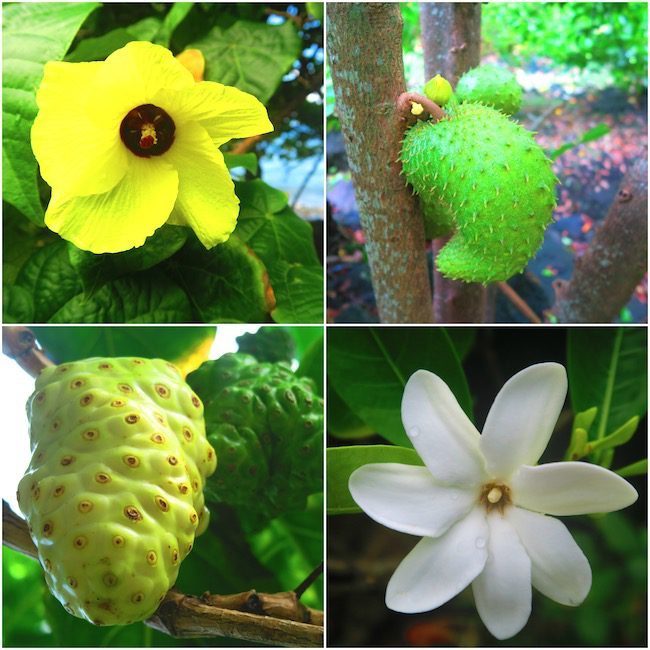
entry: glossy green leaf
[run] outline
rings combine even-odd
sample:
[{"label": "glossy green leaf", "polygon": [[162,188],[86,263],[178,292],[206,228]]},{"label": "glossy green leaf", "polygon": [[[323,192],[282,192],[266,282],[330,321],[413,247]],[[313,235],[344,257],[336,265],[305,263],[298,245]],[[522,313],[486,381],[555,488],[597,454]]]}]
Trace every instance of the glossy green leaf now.
[{"label": "glossy green leaf", "polygon": [[152,40],[156,43],[168,47],[172,36],[177,27],[181,24],[193,7],[195,3],[187,2],[175,2],[164,19],[161,27]]},{"label": "glossy green leaf", "polygon": [[3,197],[36,224],[42,225],[44,213],[40,200],[37,182],[37,164],[30,146],[30,132],[37,110],[35,95],[43,75],[44,64],[49,61],[59,60],[63,57],[84,20],[100,4],[75,2],[63,3],[30,2],[5,4],[3,8]]},{"label": "glossy green leaf", "polygon": [[13,284],[4,285],[3,292],[3,321],[5,324],[12,323],[30,323],[35,322],[33,314],[33,303],[31,293],[24,288]]},{"label": "glossy green leaf", "polygon": [[157,269],[153,269],[127,278],[119,279],[105,285],[90,297],[79,293],[66,303],[49,319],[49,323],[120,323],[131,324],[154,323],[182,323],[193,322],[193,313],[189,298],[181,288]]},{"label": "glossy green leaf", "polygon": [[67,244],[62,241],[57,241],[36,251],[22,268],[19,273],[15,284],[30,294],[34,305],[33,322],[38,323],[47,322],[61,306],[81,292],[82,286],[79,277],[70,264],[68,257]]},{"label": "glossy green leaf", "polygon": [[202,322],[263,322],[268,320],[271,307],[266,270],[263,263],[256,254],[237,237],[233,235],[227,241],[207,251],[197,239],[191,239],[182,250],[165,263],[171,274],[187,294]]},{"label": "glossy green leaf", "polygon": [[319,338],[315,340],[302,357],[300,364],[296,372],[297,376],[305,376],[311,378],[315,383],[318,395],[322,397],[324,393],[324,384],[323,380],[324,366],[324,338],[322,328],[314,328],[312,329],[320,330],[321,334]]},{"label": "glossy green leaf", "polygon": [[135,327],[131,326],[119,327],[86,327],[64,326],[60,327],[36,326],[31,328],[39,342],[44,348],[48,356],[57,364],[97,356],[141,356],[147,358],[160,358],[172,361],[179,359],[195,348],[209,337],[213,337],[217,329],[213,326],[173,326],[167,327],[145,326]]},{"label": "glossy green leaf", "polygon": [[232,169],[242,167],[256,176],[258,173],[258,160],[257,155],[253,153],[237,154],[224,153],[224,159],[226,164],[229,169]]},{"label": "glossy green leaf", "polygon": [[372,428],[355,415],[334,389],[330,381],[327,390],[327,430],[328,434],[342,440],[351,440],[370,437],[374,432]]},{"label": "glossy green leaf", "polygon": [[236,192],[241,201],[241,206],[236,235],[250,246],[265,264],[276,299],[276,307],[272,314],[275,321],[281,323],[323,323],[323,271],[315,251],[312,229],[309,224],[296,215],[287,205],[288,199],[286,193],[279,191],[257,179],[252,181],[236,183]]},{"label": "glossy green leaf", "polygon": [[188,237],[188,229],[180,227],[164,225],[147,238],[143,246],[120,253],[98,255],[79,249],[72,244],[68,244],[70,261],[73,267],[78,273],[85,291],[91,295],[98,289],[106,283],[129,274],[148,269],[167,259],[181,249]]},{"label": "glossy green leaf", "polygon": [[316,341],[322,337],[323,331],[323,327],[311,326],[292,326],[286,328],[292,335],[295,345],[295,350],[296,358],[300,361],[306,352],[312,345]]},{"label": "glossy green leaf", "polygon": [[354,413],[377,433],[394,444],[412,446],[401,423],[401,399],[408,378],[418,369],[426,369],[438,375],[448,384],[465,412],[471,417],[472,403],[465,375],[455,349],[443,328],[356,328],[336,327],[328,329],[328,375],[333,387]]},{"label": "glossy green leaf", "polygon": [[117,28],[97,37],[92,37],[81,40],[78,46],[65,57],[66,62],[81,62],[102,61],[115,51],[123,47],[128,43],[135,40],[151,40],[161,27],[161,21],[151,16],[127,28]]},{"label": "glossy green leaf", "polygon": [[355,446],[328,448],[326,460],[327,472],[327,514],[346,514],[362,512],[353,499],[348,488],[349,476],[360,466],[371,463],[399,463],[411,465],[424,465],[414,449],[390,445],[361,445]]},{"label": "glossy green leaf", "polygon": [[608,450],[627,443],[633,436],[637,429],[639,421],[639,416],[634,416],[612,433],[596,441],[589,443],[589,448],[590,452]]},{"label": "glossy green leaf", "polygon": [[282,77],[289,69],[300,53],[301,41],[295,26],[290,20],[280,25],[270,25],[242,20],[238,20],[228,27],[216,26],[204,37],[188,45],[189,48],[197,48],[202,51],[206,60],[205,79],[236,87],[255,96],[264,103],[268,101],[281,83]]},{"label": "glossy green leaf", "polygon": [[647,411],[647,333],[645,328],[570,328],[568,336],[568,370],[571,401],[574,412],[583,411],[595,405],[599,410],[590,432],[590,440],[600,440],[609,432],[613,432],[634,416],[642,417]]},{"label": "glossy green leaf", "polygon": [[622,477],[630,477],[634,476],[647,474],[648,466],[648,460],[647,458],[626,466],[617,470],[616,469],[616,473]]}]

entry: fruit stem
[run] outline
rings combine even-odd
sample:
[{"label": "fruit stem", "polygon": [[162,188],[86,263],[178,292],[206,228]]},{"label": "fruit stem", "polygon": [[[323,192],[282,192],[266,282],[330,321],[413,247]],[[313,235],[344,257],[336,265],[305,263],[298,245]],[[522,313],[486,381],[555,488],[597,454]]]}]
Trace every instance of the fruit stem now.
[{"label": "fruit stem", "polygon": [[42,349],[38,347],[35,336],[29,328],[20,326],[18,327],[7,327],[3,328],[3,353],[7,356],[14,359],[21,367],[33,377],[37,377],[44,368],[50,366],[55,365],[46,355]]},{"label": "fruit stem", "polygon": [[[406,92],[399,95],[396,102],[396,106],[399,117],[409,125],[414,123],[414,116],[417,119],[427,119],[427,113],[431,115],[432,121],[434,123],[438,122],[446,116],[445,111],[437,104],[425,96],[417,93],[410,92]],[[418,103],[426,110],[416,117],[411,113],[412,103]]]}]

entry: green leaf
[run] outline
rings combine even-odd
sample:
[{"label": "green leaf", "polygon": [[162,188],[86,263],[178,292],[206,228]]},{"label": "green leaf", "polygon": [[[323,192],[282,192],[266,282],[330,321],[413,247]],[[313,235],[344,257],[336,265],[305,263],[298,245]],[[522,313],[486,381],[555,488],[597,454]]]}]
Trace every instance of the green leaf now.
[{"label": "green leaf", "polygon": [[320,337],[315,341],[311,345],[302,358],[299,366],[296,372],[297,376],[303,376],[310,377],[315,383],[318,395],[322,397],[324,394],[323,388],[324,342],[324,337],[322,333],[322,328],[313,328],[321,331]]},{"label": "green leaf", "polygon": [[152,40],[161,28],[161,21],[154,17],[148,17],[126,28],[117,28],[97,37],[92,37],[81,40],[78,46],[64,58],[66,62],[81,62],[102,61],[115,51],[123,47],[130,42],[136,40]]},{"label": "green leaf", "polygon": [[362,438],[368,438],[374,434],[373,429],[366,424],[358,417],[357,417],[334,389],[331,382],[328,382],[327,393],[328,397],[327,402],[327,428],[328,434],[342,440],[350,440]]},{"label": "green leaf", "polygon": [[601,440],[607,432],[616,430],[634,416],[642,417],[647,411],[647,334],[644,328],[614,328],[572,328],[568,335],[568,370],[571,401],[574,412],[581,412],[595,405],[599,408],[594,427],[590,433],[590,440]]},{"label": "green leaf", "polygon": [[601,451],[614,448],[622,445],[628,442],[633,436],[637,429],[639,421],[638,415],[633,417],[612,433],[599,440],[589,443],[588,448],[590,453],[597,451]]},{"label": "green leaf", "polygon": [[587,131],[579,138],[575,141],[563,144],[557,149],[551,152],[549,156],[551,160],[555,160],[564,153],[578,146],[598,139],[609,133],[610,129],[608,125],[604,123],[601,123]]},{"label": "green leaf", "polygon": [[28,323],[35,322],[33,314],[33,302],[30,292],[22,287],[12,284],[6,284],[3,289],[3,323]]},{"label": "green leaf", "polygon": [[227,241],[207,251],[197,239],[192,239],[173,257],[166,264],[173,276],[190,298],[202,321],[211,322],[238,321],[243,322],[263,322],[268,320],[272,305],[268,289],[268,279],[264,265],[251,249],[244,244],[237,236],[232,235]]},{"label": "green leaf", "polygon": [[236,192],[241,202],[240,215],[235,233],[253,249],[266,266],[277,303],[272,315],[275,321],[281,323],[323,323],[323,272],[315,250],[312,230],[309,224],[296,215],[287,205],[288,199],[286,193],[279,191],[257,179],[252,181],[236,183]]},{"label": "green leaf", "polygon": [[129,274],[148,269],[167,259],[180,250],[187,240],[188,230],[179,226],[164,225],[147,238],[143,246],[120,253],[98,255],[79,249],[72,244],[68,244],[70,262],[79,275],[85,291],[91,294],[108,282]]},{"label": "green leaf", "polygon": [[242,167],[256,176],[258,173],[258,160],[257,155],[253,153],[237,154],[224,153],[224,158],[226,165],[230,169]]},{"label": "green leaf", "polygon": [[452,327],[445,329],[448,335],[455,347],[459,359],[464,360],[465,358],[472,348],[476,339],[476,328],[468,327]]},{"label": "green leaf", "polygon": [[291,334],[295,343],[296,351],[295,355],[299,363],[304,355],[314,342],[320,339],[323,335],[323,331],[322,327],[304,326],[285,327]]},{"label": "green leaf", "polygon": [[34,305],[33,322],[38,323],[48,322],[51,317],[61,306],[80,292],[82,288],[79,278],[69,262],[66,243],[60,240],[41,249],[36,251],[19,272],[16,284],[30,294]]},{"label": "green leaf", "polygon": [[640,475],[647,474],[648,464],[648,460],[647,458],[626,466],[617,470],[616,469],[616,473],[622,477],[630,477]]},{"label": "green leaf", "polygon": [[349,328],[337,327],[328,330],[328,366],[329,380],[336,391],[356,415],[379,434],[392,443],[404,446],[412,446],[402,426],[400,411],[402,396],[408,378],[418,369],[426,369],[440,376],[450,387],[464,411],[471,417],[472,410],[470,394],[465,375],[455,350],[445,330],[441,328],[412,328],[408,330],[392,328]]},{"label": "green leaf", "polygon": [[44,63],[53,60],[59,60],[63,57],[84,20],[100,4],[96,3],[36,3],[9,3],[3,6],[3,198],[36,224],[42,225],[44,213],[40,200],[37,182],[37,164],[30,146],[30,131],[37,112],[35,96],[43,75]]},{"label": "green leaf", "polygon": [[327,449],[327,477],[326,481],[327,489],[327,514],[346,514],[362,512],[353,499],[348,488],[349,478],[353,471],[363,465],[373,463],[398,463],[422,466],[423,462],[414,449],[390,445],[361,445],[354,446],[331,448]]},{"label": "green leaf", "polygon": [[64,326],[55,328],[47,326],[42,327],[36,326],[31,328],[39,342],[44,348],[48,356],[57,364],[97,356],[139,356],[147,358],[162,358],[173,362],[183,357],[209,337],[213,337],[216,330],[215,326],[139,327],[128,326],[122,327],[86,327]]},{"label": "green leaf", "polygon": [[193,314],[189,299],[183,290],[158,269],[156,269],[125,278],[119,279],[105,285],[91,297],[80,294],[75,296],[66,303],[48,320],[52,323],[134,323],[181,323],[193,321]]},{"label": "green leaf", "polygon": [[176,2],[171,8],[165,17],[162,26],[153,40],[156,43],[168,47],[173,33],[194,6],[194,3],[188,2]]},{"label": "green leaf", "polygon": [[[303,581],[323,560],[323,493],[310,495],[307,508],[303,511],[287,513],[271,521],[267,527],[250,537],[251,549],[261,563],[273,572],[280,580],[282,589],[288,591],[296,589]],[[319,578],[301,597],[301,601],[307,606],[322,608],[323,579]]]},{"label": "green leaf", "polygon": [[302,42],[293,23],[289,20],[280,25],[270,25],[242,20],[238,20],[228,27],[216,26],[203,38],[190,44],[187,48],[197,48],[202,51],[206,60],[205,79],[236,87],[255,96],[264,104],[268,101],[281,83],[283,76],[300,54]]}]

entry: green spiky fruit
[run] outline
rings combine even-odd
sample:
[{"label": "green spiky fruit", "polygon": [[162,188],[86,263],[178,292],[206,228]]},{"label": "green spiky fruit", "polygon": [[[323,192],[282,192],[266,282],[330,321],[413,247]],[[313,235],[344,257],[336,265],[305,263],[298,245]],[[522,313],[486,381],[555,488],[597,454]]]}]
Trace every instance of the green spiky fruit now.
[{"label": "green spiky fruit", "polygon": [[220,457],[220,470],[208,486],[210,497],[234,507],[260,521],[271,518],[284,511],[302,509],[308,495],[322,488],[323,401],[315,394],[313,382],[308,378],[296,376],[286,363],[259,363],[251,355],[232,353],[204,364],[188,377],[188,382],[204,401],[208,438]]},{"label": "green spiky fruit", "polygon": [[482,103],[497,109],[508,115],[513,115],[520,109],[522,101],[522,89],[515,77],[509,70],[493,65],[487,64],[476,67],[462,75],[456,87],[456,96],[459,102],[465,102]]},{"label": "green spiky fruit", "polygon": [[437,267],[443,275],[453,279],[485,283],[505,280],[522,270],[541,245],[545,228],[550,223],[555,202],[554,188],[556,181],[550,161],[528,131],[493,108],[468,103],[460,105],[444,119],[436,123],[418,121],[406,134],[402,147],[401,158],[406,178],[420,196],[429,232],[435,232],[437,236],[453,233],[453,237],[442,249],[436,260]]},{"label": "green spiky fruit", "polygon": [[209,514],[204,507],[203,484],[216,467],[216,456],[205,436],[202,404],[173,365],[164,361],[133,358],[95,358],[46,368],[37,379],[35,389],[26,406],[30,420],[31,462],[18,488],[19,504],[27,519],[50,590],[70,613],[99,625],[126,624],[149,617],[176,581],[180,563],[190,551],[196,535],[207,527]]}]

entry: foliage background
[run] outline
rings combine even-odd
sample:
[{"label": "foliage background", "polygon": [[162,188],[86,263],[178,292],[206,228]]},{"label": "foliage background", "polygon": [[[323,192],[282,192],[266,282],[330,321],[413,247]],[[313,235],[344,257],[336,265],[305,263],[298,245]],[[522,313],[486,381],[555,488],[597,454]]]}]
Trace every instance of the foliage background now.
[{"label": "foliage background", "polygon": [[[261,322],[322,323],[322,283],[320,221],[310,224],[298,216],[285,193],[261,181],[257,153],[281,160],[288,166],[317,155],[322,149],[322,24],[305,4],[193,3],[14,3],[3,8],[3,144],[4,322]],[[49,188],[38,175],[37,164],[30,147],[30,128],[37,111],[35,96],[46,61],[63,59],[72,62],[100,60],[132,40],[148,40],[170,48],[174,54],[191,47],[201,48],[206,60],[205,78],[229,84],[256,95],[267,106],[276,131],[264,137],[227,144],[226,161],[236,179],[241,205],[239,227],[228,242],[206,252],[189,229],[165,225],[140,248],[114,255],[94,255],[81,251],[43,227],[44,208],[49,199]]]},{"label": "foliage background", "polygon": [[568,367],[569,397],[541,463],[563,460],[570,441],[573,415],[597,404],[601,415],[607,412],[607,434],[633,415],[642,417],[634,438],[616,449],[610,466],[615,470],[647,457],[647,333],[645,328],[409,328],[328,328],[328,433],[327,498],[328,516],[328,587],[329,645],[334,646],[645,646],[647,637],[646,600],[647,570],[647,478],[644,474],[627,477],[640,494],[637,503],[621,511],[603,516],[570,517],[564,521],[589,560],[593,574],[593,587],[585,602],[577,608],[563,607],[534,591],[532,613],[526,627],[514,638],[499,642],[487,632],[476,613],[469,588],[438,609],[413,616],[388,611],[384,602],[385,586],[396,567],[418,539],[386,528],[362,514],[336,514],[358,511],[347,490],[349,471],[366,462],[418,462],[402,427],[399,406],[405,381],[418,368],[430,369],[444,379],[480,430],[498,390],[515,372],[535,363],[556,361]]},{"label": "foliage background", "polygon": [[[192,553],[183,561],[176,586],[182,593],[199,595],[206,591],[223,594],[236,593],[250,589],[269,592],[290,590],[297,587],[323,559],[323,491],[309,495],[305,510],[287,511],[269,521],[256,532],[244,532],[239,522],[238,511],[210,502],[211,518],[209,530],[196,539]],[[249,645],[245,642],[222,638],[177,640],[157,632],[141,623],[126,626],[98,627],[69,615],[47,589],[39,563],[3,546],[3,646],[55,647],[59,646],[92,647],[115,646],[119,647]],[[99,355],[116,356],[123,354],[172,359],[187,371],[206,360],[212,339],[231,338],[233,326],[195,328],[97,327],[34,328],[35,334],[50,356],[60,362]],[[323,333],[320,327],[273,328],[283,332],[285,343],[282,347],[296,372],[313,378],[322,395],[323,361]],[[323,609],[323,580],[321,576],[300,600],[310,607]],[[24,425],[15,432],[27,443],[27,423],[24,418]],[[14,375],[24,373],[15,363],[11,370]],[[8,386],[11,376],[4,376]]]}]

